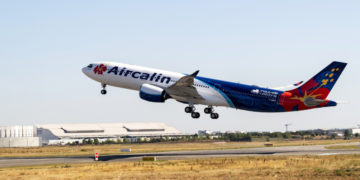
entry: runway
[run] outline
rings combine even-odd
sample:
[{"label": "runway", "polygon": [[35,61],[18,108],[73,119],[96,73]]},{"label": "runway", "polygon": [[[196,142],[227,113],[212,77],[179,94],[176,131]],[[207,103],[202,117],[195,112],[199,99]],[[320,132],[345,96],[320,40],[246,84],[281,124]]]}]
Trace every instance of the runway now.
[{"label": "runway", "polygon": [[[156,156],[160,160],[170,160],[193,159],[215,157],[224,157],[247,156],[263,156],[278,155],[282,156],[295,155],[324,155],[347,154],[360,154],[360,150],[352,150],[326,149],[325,146],[333,146],[334,144],[330,145],[324,145],[302,146],[269,147],[257,148],[232,149],[226,150],[212,150],[190,151],[176,151],[168,152],[152,153],[112,155],[102,156],[100,155],[99,161],[102,162],[133,161],[138,161],[144,156]],[[30,157],[8,158],[0,158],[0,168],[4,167],[23,166],[28,166],[50,164],[55,164],[62,163],[66,164],[81,163],[87,163],[94,162],[94,156],[73,156],[71,157]],[[355,143],[341,144],[344,145],[360,145],[360,141]]]}]

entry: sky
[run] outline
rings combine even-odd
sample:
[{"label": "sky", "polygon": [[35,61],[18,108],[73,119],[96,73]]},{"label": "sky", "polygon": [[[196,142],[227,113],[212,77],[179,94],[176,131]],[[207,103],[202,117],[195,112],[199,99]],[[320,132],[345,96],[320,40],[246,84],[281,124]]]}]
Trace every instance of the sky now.
[{"label": "sky", "polygon": [[[67,0],[49,1],[16,1],[0,1],[0,101],[0,125],[23,125],[63,123],[138,122],[161,122],[175,127],[183,133],[193,133],[199,130],[226,131],[285,131],[285,123],[291,123],[289,130],[324,128],[350,128],[360,124],[359,112],[360,92],[359,76],[360,60],[360,1],[305,0],[301,1],[273,0],[235,1],[224,0],[220,1],[207,0],[161,1],[156,0],[148,1],[97,1],[87,0],[71,1]],[[344,102],[336,107],[298,112],[282,113],[258,113],[221,107],[215,108],[221,119],[213,120],[203,113],[200,119],[193,119],[184,112],[185,105],[170,99],[164,104],[151,103],[140,99],[138,92],[119,88],[109,87],[107,96],[100,95],[101,85],[82,74],[81,69],[94,61],[110,61],[126,63],[190,74],[196,70],[200,70],[200,76],[267,87],[278,87],[309,79],[334,60],[348,62],[347,67],[330,94],[329,99]],[[196,106],[202,112],[205,106]]]}]

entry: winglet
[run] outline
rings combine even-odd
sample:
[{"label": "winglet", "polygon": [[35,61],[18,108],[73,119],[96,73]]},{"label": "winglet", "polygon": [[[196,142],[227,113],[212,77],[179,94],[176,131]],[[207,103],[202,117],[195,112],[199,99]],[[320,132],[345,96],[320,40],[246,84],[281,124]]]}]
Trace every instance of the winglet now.
[{"label": "winglet", "polygon": [[197,71],[190,75],[190,76],[195,77],[198,75],[199,71],[198,69]]}]

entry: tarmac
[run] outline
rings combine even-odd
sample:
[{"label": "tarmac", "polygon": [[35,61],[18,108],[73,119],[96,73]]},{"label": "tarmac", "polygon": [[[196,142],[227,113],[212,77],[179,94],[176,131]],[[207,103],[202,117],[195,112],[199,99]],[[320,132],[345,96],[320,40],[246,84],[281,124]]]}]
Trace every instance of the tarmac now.
[{"label": "tarmac", "polygon": [[[300,146],[269,147],[255,148],[232,149],[226,150],[210,150],[188,151],[177,151],[153,153],[130,154],[114,155],[99,156],[99,163],[104,162],[134,161],[139,161],[145,156],[155,156],[159,160],[171,160],[194,159],[217,157],[227,157],[250,156],[283,156],[306,155],[326,155],[349,154],[360,154],[360,150],[331,149],[326,149],[325,146],[332,146],[336,144],[330,145],[322,145]],[[80,156],[62,157],[27,157],[5,158],[0,158],[0,168],[8,167],[21,166],[28,166],[52,164],[62,164],[85,163],[89,163],[94,162],[94,156]],[[337,144],[335,145],[356,145],[360,146],[360,142],[355,143]]]}]

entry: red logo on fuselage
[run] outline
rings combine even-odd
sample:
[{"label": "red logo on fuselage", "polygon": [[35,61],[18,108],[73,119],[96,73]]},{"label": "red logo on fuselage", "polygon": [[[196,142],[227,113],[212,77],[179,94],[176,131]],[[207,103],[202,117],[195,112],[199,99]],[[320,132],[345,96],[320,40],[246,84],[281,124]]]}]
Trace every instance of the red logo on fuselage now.
[{"label": "red logo on fuselage", "polygon": [[107,67],[103,64],[101,64],[97,66],[94,68],[94,73],[97,74],[102,75],[107,69]]}]

